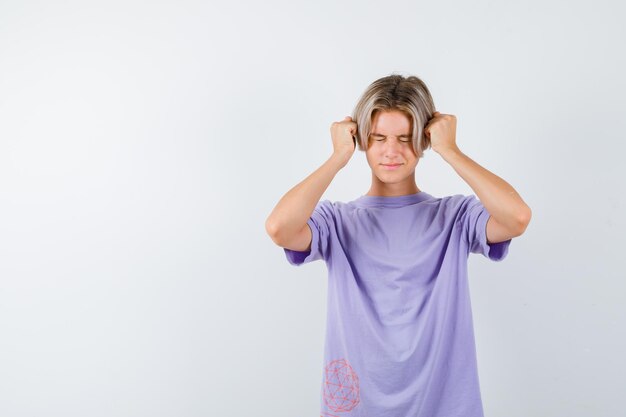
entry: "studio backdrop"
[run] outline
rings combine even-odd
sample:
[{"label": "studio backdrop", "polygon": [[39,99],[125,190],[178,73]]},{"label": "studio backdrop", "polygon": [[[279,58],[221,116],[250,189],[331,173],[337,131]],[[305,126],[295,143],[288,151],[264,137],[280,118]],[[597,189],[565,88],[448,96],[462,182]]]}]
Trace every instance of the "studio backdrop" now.
[{"label": "studio backdrop", "polygon": [[[326,318],[327,270],[322,260],[295,268],[265,232],[264,221],[282,196],[321,165],[332,153],[330,124],[350,115],[361,93],[375,79],[394,73],[418,76],[428,85],[438,111],[457,116],[457,144],[464,153],[514,186],[533,211],[527,232],[512,241],[506,260],[494,263],[475,253],[469,257],[469,279],[481,389],[486,416],[622,416],[626,310],[624,161],[625,103],[624,6],[612,1],[448,2],[323,2],[80,1],[58,2],[5,0],[0,3],[0,415],[8,417],[271,416],[318,416]],[[436,197],[474,192],[438,154],[429,149],[415,170],[419,188]],[[363,152],[357,152],[329,186],[322,199],[349,201],[367,193],[372,177]]]}]

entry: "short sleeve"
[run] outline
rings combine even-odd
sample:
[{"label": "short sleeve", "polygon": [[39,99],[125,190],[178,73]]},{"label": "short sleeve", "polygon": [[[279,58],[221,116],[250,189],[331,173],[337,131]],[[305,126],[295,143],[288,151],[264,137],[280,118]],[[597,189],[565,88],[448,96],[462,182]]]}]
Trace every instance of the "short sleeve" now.
[{"label": "short sleeve", "polygon": [[490,214],[479,199],[473,195],[464,197],[461,208],[460,219],[463,231],[463,235],[467,242],[471,253],[481,254],[491,260],[496,261],[501,261],[507,256],[509,247],[512,239],[500,242],[490,244],[487,242],[486,227]]},{"label": "short sleeve", "polygon": [[332,230],[334,230],[334,215],[333,204],[328,200],[319,201],[307,222],[311,230],[312,234],[311,249],[308,251],[299,251],[283,248],[287,259],[290,264],[297,266],[306,263],[321,259],[328,260],[330,251],[330,235]]}]

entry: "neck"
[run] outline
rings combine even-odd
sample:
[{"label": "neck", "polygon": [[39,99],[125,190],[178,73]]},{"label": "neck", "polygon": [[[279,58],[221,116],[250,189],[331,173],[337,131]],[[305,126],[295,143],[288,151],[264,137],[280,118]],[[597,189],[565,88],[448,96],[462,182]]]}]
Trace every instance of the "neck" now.
[{"label": "neck", "polygon": [[413,181],[406,183],[396,183],[392,184],[384,183],[380,181],[373,181],[371,186],[369,190],[365,195],[370,196],[399,196],[413,194],[417,193],[421,191],[417,186],[413,178]]}]

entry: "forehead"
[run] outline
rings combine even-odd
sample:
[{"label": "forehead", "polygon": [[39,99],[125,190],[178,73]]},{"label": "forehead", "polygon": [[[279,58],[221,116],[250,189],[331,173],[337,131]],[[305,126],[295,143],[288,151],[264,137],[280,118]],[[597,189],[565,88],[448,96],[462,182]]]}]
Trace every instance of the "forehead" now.
[{"label": "forehead", "polygon": [[411,118],[402,112],[397,110],[387,110],[385,111],[377,111],[372,118],[371,131],[372,134],[393,135],[406,135],[411,133]]}]

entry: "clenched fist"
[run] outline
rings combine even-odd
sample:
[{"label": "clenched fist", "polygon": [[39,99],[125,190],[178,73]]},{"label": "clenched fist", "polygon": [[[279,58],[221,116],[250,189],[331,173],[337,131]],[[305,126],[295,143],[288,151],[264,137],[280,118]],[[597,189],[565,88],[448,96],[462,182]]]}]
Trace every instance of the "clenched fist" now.
[{"label": "clenched fist", "polygon": [[353,154],[356,148],[356,140],[354,136],[357,131],[357,125],[350,116],[346,116],[342,121],[332,123],[330,128],[334,151],[333,153],[339,157],[345,160],[345,166]]},{"label": "clenched fist", "polygon": [[458,150],[458,147],[456,143],[456,129],[457,119],[455,115],[447,114],[443,114],[435,111],[432,118],[428,122],[424,130],[425,134],[429,137],[432,149],[436,152],[442,155],[451,150]]}]

